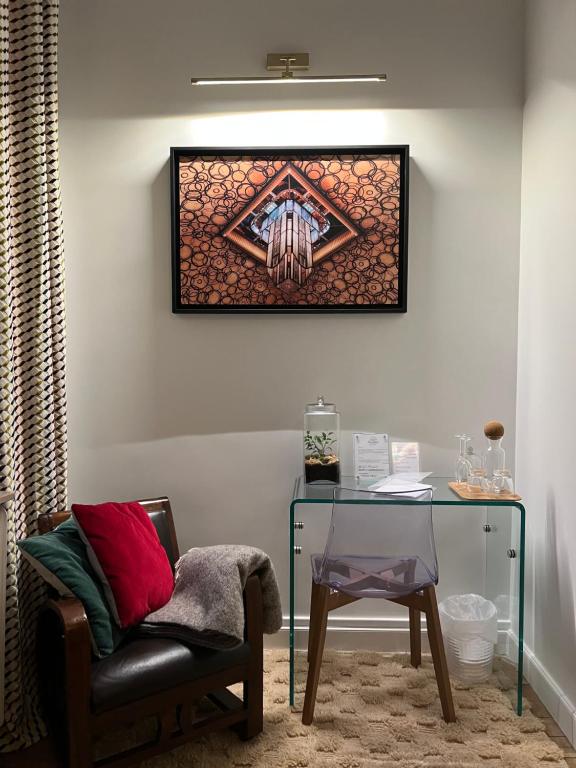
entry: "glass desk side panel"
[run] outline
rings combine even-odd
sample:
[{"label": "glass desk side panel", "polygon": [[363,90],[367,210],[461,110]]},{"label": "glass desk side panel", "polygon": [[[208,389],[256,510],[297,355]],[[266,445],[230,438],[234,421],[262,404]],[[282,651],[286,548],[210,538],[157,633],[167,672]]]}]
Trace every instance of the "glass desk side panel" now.
[{"label": "glass desk side panel", "polygon": [[486,523],[486,583],[484,596],[496,604],[498,620],[498,640],[497,653],[502,660],[515,668],[516,686],[516,707],[519,715],[522,710],[522,680],[523,662],[522,631],[523,617],[522,613],[523,593],[521,582],[521,572],[524,560],[523,544],[521,540],[521,510],[515,507],[491,506],[486,509],[487,516]]}]

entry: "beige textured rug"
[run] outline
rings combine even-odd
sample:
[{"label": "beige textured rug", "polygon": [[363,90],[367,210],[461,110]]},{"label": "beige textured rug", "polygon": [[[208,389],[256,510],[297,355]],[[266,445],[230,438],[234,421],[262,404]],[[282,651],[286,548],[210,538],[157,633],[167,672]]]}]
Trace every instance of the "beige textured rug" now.
[{"label": "beige textured rug", "polygon": [[514,681],[503,665],[497,668],[489,684],[469,688],[457,683],[453,684],[458,723],[448,725],[442,720],[433,668],[426,656],[419,671],[409,667],[408,656],[362,653],[326,652],[313,726],[302,726],[299,714],[291,712],[288,705],[288,656],[286,652],[268,651],[265,658],[265,725],[263,734],[250,742],[241,742],[233,733],[222,732],[179,748],[170,753],[142,763],[142,768],[331,768],[449,768],[457,766],[481,766],[485,768],[562,768],[566,766],[559,748],[545,735],[543,723],[531,713],[528,701],[523,717],[516,717],[511,701],[514,692]]}]

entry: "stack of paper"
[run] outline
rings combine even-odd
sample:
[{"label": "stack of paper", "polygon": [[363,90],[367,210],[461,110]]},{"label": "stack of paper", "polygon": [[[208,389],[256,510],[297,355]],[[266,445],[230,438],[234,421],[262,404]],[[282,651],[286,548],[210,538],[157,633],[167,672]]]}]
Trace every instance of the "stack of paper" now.
[{"label": "stack of paper", "polygon": [[385,479],[382,475],[382,479],[392,480],[391,481],[420,482],[425,478],[431,475],[433,472],[423,472],[416,471],[412,472],[397,472],[387,475]]},{"label": "stack of paper", "polygon": [[[392,475],[369,486],[369,490],[377,492],[389,493],[408,498],[418,499],[425,495],[433,486],[416,481],[403,474]],[[431,473],[413,473],[420,475],[419,480]]]}]

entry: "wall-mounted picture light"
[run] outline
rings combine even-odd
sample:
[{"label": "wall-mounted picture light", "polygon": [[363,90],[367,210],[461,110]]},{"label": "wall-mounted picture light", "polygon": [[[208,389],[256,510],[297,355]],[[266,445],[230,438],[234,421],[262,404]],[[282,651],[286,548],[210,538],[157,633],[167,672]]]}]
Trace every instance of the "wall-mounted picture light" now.
[{"label": "wall-mounted picture light", "polygon": [[387,74],[369,74],[315,75],[317,76],[294,74],[301,71],[308,71],[309,65],[309,53],[277,53],[267,55],[267,71],[281,71],[280,76],[265,77],[243,77],[191,78],[192,85],[227,85],[291,83],[325,83],[368,82],[379,83],[386,82]]}]

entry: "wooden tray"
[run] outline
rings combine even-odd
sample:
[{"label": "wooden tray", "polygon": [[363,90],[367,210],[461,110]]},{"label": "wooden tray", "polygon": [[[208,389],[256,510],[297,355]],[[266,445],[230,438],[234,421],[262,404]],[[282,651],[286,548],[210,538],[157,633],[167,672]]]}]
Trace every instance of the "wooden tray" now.
[{"label": "wooden tray", "polygon": [[522,497],[516,494],[496,494],[470,491],[466,483],[448,482],[448,486],[461,498],[468,500],[492,500],[515,501],[520,501]]}]

